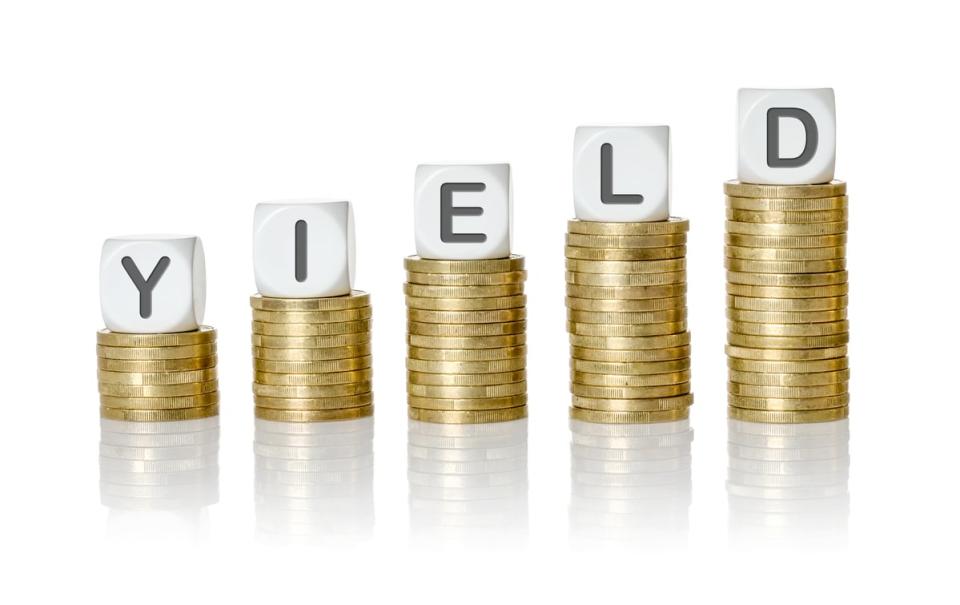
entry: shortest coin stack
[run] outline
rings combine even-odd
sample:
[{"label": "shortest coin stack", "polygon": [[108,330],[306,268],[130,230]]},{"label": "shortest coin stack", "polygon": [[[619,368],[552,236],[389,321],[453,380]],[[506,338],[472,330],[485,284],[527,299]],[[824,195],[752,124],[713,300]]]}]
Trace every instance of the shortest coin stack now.
[{"label": "shortest coin stack", "polygon": [[265,297],[258,294],[250,298],[253,317],[252,340],[254,379],[253,386],[256,418],[284,422],[310,422],[342,420],[371,416],[373,409],[371,350],[371,310],[369,294],[354,290],[350,295],[335,297],[298,299]]},{"label": "shortest coin stack", "polygon": [[119,333],[103,329],[97,333],[98,376],[101,408],[101,417],[114,420],[151,422],[164,421],[193,420],[217,415],[219,411],[216,332],[212,327],[203,326],[198,330],[178,333],[148,334]]},{"label": "shortest coin stack", "polygon": [[406,257],[407,282],[404,286],[407,305],[408,330],[407,387],[410,419],[446,423],[480,423],[508,421],[526,417],[526,298],[523,293],[526,275],[523,257],[514,255],[508,258],[476,260],[436,260]]}]

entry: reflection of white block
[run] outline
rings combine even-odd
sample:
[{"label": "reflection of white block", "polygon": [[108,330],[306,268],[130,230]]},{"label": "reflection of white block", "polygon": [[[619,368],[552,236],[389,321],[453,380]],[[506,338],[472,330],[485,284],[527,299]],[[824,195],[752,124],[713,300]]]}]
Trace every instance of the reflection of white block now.
[{"label": "reflection of white block", "polygon": [[100,287],[101,309],[106,328],[117,332],[140,333],[169,333],[196,330],[202,322],[205,305],[205,265],[203,248],[200,238],[192,236],[131,236],[107,239],[103,244],[100,268]]},{"label": "reflection of white block", "polygon": [[264,296],[286,298],[309,298],[347,295],[351,292],[355,270],[355,242],[353,213],[350,201],[326,202],[315,200],[296,202],[261,203],[255,208],[253,240],[254,271],[257,290]]},{"label": "reflection of white block", "polygon": [[816,89],[740,89],[739,94],[739,122],[738,131],[739,143],[738,178],[741,182],[763,184],[811,184],[826,183],[833,180],[836,154],[836,118],[834,93],[831,88]]},{"label": "reflection of white block", "polygon": [[670,188],[669,126],[578,127],[575,134],[574,149],[574,201],[576,217],[581,220],[611,222],[637,222],[666,220],[669,216]]},{"label": "reflection of white block", "polygon": [[421,165],[417,167],[415,181],[415,234],[417,254],[423,258],[444,259],[487,259],[508,257],[511,252],[511,193],[509,164],[488,164],[484,165]]}]

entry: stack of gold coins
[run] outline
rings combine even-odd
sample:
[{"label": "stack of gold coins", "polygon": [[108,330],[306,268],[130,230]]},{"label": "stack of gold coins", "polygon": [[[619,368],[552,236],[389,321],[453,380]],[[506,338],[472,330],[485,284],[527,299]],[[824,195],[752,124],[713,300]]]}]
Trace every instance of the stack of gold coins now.
[{"label": "stack of gold coins", "polygon": [[567,325],[571,346],[572,418],[589,422],[612,423],[644,423],[687,419],[693,399],[690,387],[690,339],[686,319],[686,234],[690,225],[686,219],[672,218],[666,221],[622,223],[570,220],[566,239]]},{"label": "stack of gold coins", "polygon": [[104,329],[97,333],[98,375],[101,409],[101,417],[116,420],[150,422],[200,419],[217,415],[219,411],[216,332],[213,328],[205,326],[189,332],[150,334],[119,333]]},{"label": "stack of gold coins", "polygon": [[835,181],[827,184],[778,186],[726,182],[726,245],[729,389],[730,418],[748,421],[782,423],[818,422],[845,418],[848,413],[849,393],[846,246],[847,216],[846,184]]},{"label": "stack of gold coins", "polygon": [[526,416],[526,298],[523,292],[526,275],[523,257],[515,255],[508,258],[475,260],[436,260],[406,257],[407,282],[404,286],[408,311],[408,408],[410,418],[429,422],[452,423],[482,423],[515,420]]},{"label": "stack of gold coins", "polygon": [[255,295],[250,298],[253,316],[252,339],[254,374],[253,388],[256,418],[286,422],[309,422],[341,420],[370,416],[373,411],[371,352],[371,307],[368,293],[354,291],[349,295],[324,298],[274,298]]}]

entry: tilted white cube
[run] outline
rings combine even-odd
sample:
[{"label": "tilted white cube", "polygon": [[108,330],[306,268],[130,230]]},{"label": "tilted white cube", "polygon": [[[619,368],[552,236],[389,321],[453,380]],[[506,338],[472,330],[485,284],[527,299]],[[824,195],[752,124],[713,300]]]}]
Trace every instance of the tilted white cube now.
[{"label": "tilted white cube", "polygon": [[739,94],[738,157],[738,179],[745,183],[794,185],[828,183],[834,178],[836,151],[836,115],[834,91],[829,88],[814,89],[740,89]]},{"label": "tilted white cube", "polygon": [[196,330],[202,322],[206,299],[205,260],[202,242],[198,236],[144,235],[109,238],[103,244],[100,267],[100,295],[102,315],[107,329],[118,332],[133,333],[170,333]]},{"label": "tilted white cube", "polygon": [[487,259],[508,257],[511,252],[511,189],[509,164],[485,164],[481,165],[421,165],[417,167],[415,179],[415,237],[417,254],[423,258],[440,259]]},{"label": "tilted white cube", "polygon": [[263,296],[285,298],[311,298],[347,295],[352,291],[355,272],[355,233],[352,205],[347,201],[301,200],[257,204],[254,215],[253,244],[254,273],[257,289]]},{"label": "tilted white cube", "polygon": [[668,126],[614,126],[610,127],[586,126],[576,128],[574,147],[573,180],[575,215],[579,220],[610,222],[641,222],[666,220],[670,213],[670,139]]}]

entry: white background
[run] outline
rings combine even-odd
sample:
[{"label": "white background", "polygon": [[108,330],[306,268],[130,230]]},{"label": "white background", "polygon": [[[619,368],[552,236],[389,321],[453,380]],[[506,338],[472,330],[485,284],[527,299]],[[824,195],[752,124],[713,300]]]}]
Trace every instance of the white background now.
[{"label": "white background", "polygon": [[[957,113],[956,20],[933,3],[657,3],[485,2],[471,3],[5,2],[0,10],[0,186],[4,296],[2,453],[3,601],[18,602],[84,595],[106,602],[265,600],[507,602],[556,599],[635,601],[862,599],[865,594],[910,598],[956,595],[958,395],[950,381],[957,371]],[[850,182],[851,511],[845,549],[821,551],[728,548],[722,181],[735,177],[736,90],[741,87],[835,87],[838,112],[838,177]],[[689,304],[694,343],[693,496],[685,547],[663,551],[635,542],[613,552],[579,552],[569,547],[570,464],[563,293],[563,235],[572,211],[571,162],[574,127],[594,123],[663,123],[673,127],[673,214],[690,217]],[[420,162],[510,161],[514,172],[515,252],[528,255],[530,320],[529,531],[519,550],[409,550],[404,386],[403,257],[413,252],[412,201],[414,167]],[[262,547],[255,541],[248,296],[252,293],[251,222],[255,202],[308,196],[345,197],[356,203],[359,287],[374,294],[376,422],[376,522],[372,539],[349,549]],[[201,543],[110,542],[98,489],[95,331],[101,326],[96,282],[99,250],[104,237],[137,232],[190,232],[205,239],[209,281],[207,321],[219,329],[222,404],[219,503],[210,509],[210,537]]]}]

